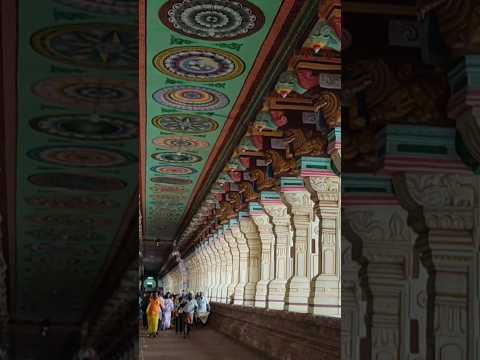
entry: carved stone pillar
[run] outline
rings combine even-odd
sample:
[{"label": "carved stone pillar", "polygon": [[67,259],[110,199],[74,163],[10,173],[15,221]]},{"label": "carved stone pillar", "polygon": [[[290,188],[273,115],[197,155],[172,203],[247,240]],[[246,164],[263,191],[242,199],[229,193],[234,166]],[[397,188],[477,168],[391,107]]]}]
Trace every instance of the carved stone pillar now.
[{"label": "carved stone pillar", "polygon": [[222,273],[222,257],[220,253],[217,248],[217,240],[215,235],[212,235],[209,241],[210,245],[210,249],[214,257],[215,266],[215,270],[214,285],[212,291],[214,301],[221,302],[219,291]]},{"label": "carved stone pillar", "polygon": [[222,303],[229,303],[230,295],[228,291],[231,283],[232,283],[232,257],[229,244],[226,240],[224,232],[223,227],[218,231],[219,240],[223,249],[223,256],[225,259],[225,265],[224,272],[225,276],[222,287]]},{"label": "carved stone pillar", "polygon": [[226,284],[227,278],[226,274],[227,264],[227,260],[223,245],[222,240],[218,231],[214,236],[215,242],[215,246],[219,255],[220,259],[220,275],[219,284],[217,290],[217,301],[222,303],[226,303]]},{"label": "carved stone pillar", "polygon": [[207,290],[209,299],[212,301],[217,301],[214,297],[213,290],[215,283],[215,259],[209,243],[208,239],[204,244],[205,253],[207,261],[208,267],[208,288]]},{"label": "carved stone pillar", "polygon": [[248,281],[249,271],[249,249],[246,238],[241,231],[238,220],[232,219],[229,226],[234,237],[236,241],[239,251],[239,282],[235,288],[234,297],[234,305],[243,305],[244,301],[245,287]]},{"label": "carved stone pillar", "polygon": [[[362,267],[361,272],[365,278],[363,288],[368,302],[367,329],[370,341],[368,349],[371,358],[410,359],[426,359],[425,352],[422,353],[421,339],[419,335],[419,313],[412,301],[413,296],[417,302],[421,297],[421,290],[425,291],[426,284],[419,281],[415,264],[414,246],[417,235],[407,224],[408,213],[400,207],[398,200],[393,191],[391,178],[387,176],[357,175],[351,178],[347,176],[342,180],[348,190],[342,193],[343,219],[346,237],[352,245],[352,253],[356,253],[356,260],[361,262]],[[342,282],[346,279],[342,275]]]},{"label": "carved stone pillar", "polygon": [[246,238],[249,250],[249,270],[248,281],[245,287],[244,301],[244,305],[250,306],[254,306],[255,302],[256,289],[257,283],[260,279],[260,267],[261,245],[259,233],[254,221],[252,219],[247,212],[239,212],[239,218],[240,228],[245,237]]},{"label": "carved stone pillar", "polygon": [[279,194],[275,192],[269,192],[265,191],[261,193],[261,203],[266,212],[271,218],[273,225],[273,230],[275,237],[275,249],[274,260],[275,266],[273,279],[268,285],[267,306],[269,309],[284,310],[285,308],[286,286],[288,278],[289,249],[290,235],[291,231],[290,226],[290,217],[288,213],[286,205],[282,202]]},{"label": "carved stone pillar", "polygon": [[313,203],[310,198],[310,194],[304,187],[304,182],[302,178],[282,178],[281,190],[282,196],[287,205],[289,212],[291,216],[294,233],[294,273],[287,283],[286,305],[287,310],[308,313],[309,306],[308,302],[310,291],[310,280],[307,276],[307,270],[310,258],[309,256],[308,241],[310,237],[309,230],[310,224],[313,220]]},{"label": "carved stone pillar", "polygon": [[359,273],[361,268],[360,264],[354,261],[352,251],[352,244],[342,237],[342,306],[341,310],[342,316],[341,341],[341,348],[342,360],[360,359],[360,342],[366,335],[366,326],[365,321],[366,307],[366,303],[363,299],[362,289],[360,284]]},{"label": "carved stone pillar", "polygon": [[226,242],[228,243],[231,256],[231,261],[232,267],[231,272],[232,276],[231,277],[231,281],[227,289],[228,303],[233,303],[234,297],[235,288],[239,282],[239,276],[240,256],[238,246],[235,238],[233,235],[229,225],[224,225],[224,234]]},{"label": "carved stone pillar", "polygon": [[271,270],[271,264],[274,260],[272,256],[272,248],[275,242],[275,238],[272,225],[268,216],[260,204],[252,201],[249,205],[249,212],[252,219],[256,225],[258,230],[261,243],[261,258],[260,279],[257,283],[255,299],[255,306],[258,307],[265,308],[267,304],[268,283],[274,278],[273,273]]},{"label": "carved stone pillar", "polygon": [[200,291],[201,291],[206,295],[204,296],[209,296],[206,292],[206,286],[207,268],[206,261],[203,252],[202,244],[201,243],[198,247],[198,253],[200,264],[200,268],[199,285]]},{"label": "carved stone pillar", "polygon": [[341,314],[341,309],[340,305],[341,299],[340,291],[341,289],[340,238],[341,238],[339,225],[340,205],[340,178],[336,176],[314,176],[305,178],[306,185],[311,194],[311,197],[315,204],[315,212],[319,219],[319,249],[318,274],[312,281],[312,290],[309,303],[311,304],[310,310],[313,314],[339,317]]},{"label": "carved stone pillar", "polygon": [[427,351],[427,359],[465,359],[472,360],[478,358],[478,319],[474,315],[478,315],[478,242],[478,179],[471,175],[439,174],[403,174],[394,178],[395,188],[404,207],[409,213],[409,222],[418,233],[417,247],[424,265],[429,273],[428,302],[432,307],[427,314],[427,335],[430,339]]}]

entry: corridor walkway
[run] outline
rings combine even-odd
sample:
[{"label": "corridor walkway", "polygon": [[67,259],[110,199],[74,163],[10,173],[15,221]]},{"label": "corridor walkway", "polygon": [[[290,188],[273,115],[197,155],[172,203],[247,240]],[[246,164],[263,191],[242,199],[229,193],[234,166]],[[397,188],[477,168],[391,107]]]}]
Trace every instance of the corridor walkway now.
[{"label": "corridor walkway", "polygon": [[157,338],[148,338],[144,330],[140,329],[140,340],[141,344],[140,353],[140,360],[182,360],[186,359],[205,360],[266,360],[266,358],[253,351],[238,344],[227,337],[207,327],[200,329],[194,329],[189,338],[185,339],[172,330],[161,332]]}]

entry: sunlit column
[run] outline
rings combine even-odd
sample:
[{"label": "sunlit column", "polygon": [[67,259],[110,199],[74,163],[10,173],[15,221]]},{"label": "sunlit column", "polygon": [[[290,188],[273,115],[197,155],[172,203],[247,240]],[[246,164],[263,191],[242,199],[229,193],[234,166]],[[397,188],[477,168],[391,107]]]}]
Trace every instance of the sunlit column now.
[{"label": "sunlit column", "polygon": [[214,258],[209,245],[208,238],[204,243],[204,252],[207,260],[207,264],[208,272],[207,270],[208,277],[207,292],[209,299],[214,300],[213,297],[212,291],[214,284]]},{"label": "sunlit column", "polygon": [[209,264],[205,250],[205,247],[203,242],[200,246],[200,253],[202,261],[202,274],[201,279],[202,277],[201,286],[201,291],[206,295],[204,296],[209,296],[208,291],[209,281],[208,272],[210,267]]},{"label": "sunlit column", "polygon": [[217,301],[221,303],[225,302],[226,293],[225,289],[226,277],[226,257],[224,253],[223,245],[220,237],[218,231],[214,236],[214,245],[216,249],[219,259],[219,280],[217,290]]},{"label": "sunlit column", "polygon": [[273,263],[272,248],[275,241],[275,237],[273,232],[273,228],[268,215],[260,204],[256,202],[251,202],[249,205],[249,212],[252,219],[256,225],[258,230],[261,243],[261,251],[260,280],[257,282],[255,300],[255,306],[265,308],[267,304],[267,297],[268,283],[274,278],[273,273],[271,270],[271,264]]},{"label": "sunlit column", "polygon": [[285,306],[286,288],[288,277],[289,249],[289,245],[291,233],[290,217],[288,213],[286,205],[282,201],[279,194],[276,192],[265,191],[261,193],[261,203],[266,212],[271,218],[273,225],[273,232],[275,236],[274,259],[275,268],[274,269],[274,278],[268,285],[268,292],[267,297],[268,301],[267,306],[270,309],[284,310]]},{"label": "sunlit column", "polygon": [[[315,212],[319,219],[319,249],[318,274],[312,281],[312,289],[310,298],[311,312],[318,315],[337,316],[341,315],[340,303],[341,299],[340,293],[341,285],[341,261],[340,257],[341,253],[340,214],[340,178],[331,171],[323,170],[321,176],[313,176],[305,177],[306,187],[310,193],[315,205]],[[328,168],[329,159],[313,158],[302,158],[303,168],[309,164],[316,165],[311,167],[320,168]],[[310,169],[311,175],[315,175]]]},{"label": "sunlit column", "polygon": [[227,243],[228,243],[231,256],[231,261],[232,267],[231,272],[232,278],[231,276],[231,281],[227,289],[227,291],[229,302],[233,303],[235,288],[239,282],[239,274],[240,258],[238,246],[235,238],[233,235],[229,225],[224,225],[224,236]]},{"label": "sunlit column", "polygon": [[213,282],[211,290],[212,298],[213,301],[219,301],[217,292],[220,279],[220,258],[218,253],[214,244],[214,237],[212,234],[209,238],[208,242],[209,246],[209,252],[211,256],[213,268]]},{"label": "sunlit column", "polygon": [[224,233],[223,227],[218,230],[218,234],[221,245],[223,249],[223,257],[225,260],[225,265],[224,272],[225,276],[222,287],[222,303],[228,303],[229,297],[228,289],[232,281],[232,257],[229,244],[226,240]]},{"label": "sunlit column", "polygon": [[254,306],[257,282],[260,280],[260,261],[261,245],[259,233],[256,225],[247,212],[239,212],[240,229],[246,238],[249,250],[249,270],[248,281],[245,287],[244,305]]},{"label": "sunlit column", "polygon": [[238,220],[232,219],[230,222],[230,228],[232,233],[236,240],[238,246],[239,252],[239,282],[235,288],[234,297],[234,304],[239,305],[243,305],[244,303],[245,286],[246,286],[248,280],[249,264],[249,249],[246,238],[241,231]]},{"label": "sunlit column", "polygon": [[304,188],[304,180],[301,178],[281,178],[281,193],[292,219],[292,223],[294,232],[294,261],[293,276],[288,281],[287,286],[286,307],[288,311],[304,312],[308,312],[308,300],[310,292],[310,280],[307,276],[307,269],[309,265],[308,244],[310,223],[313,221],[313,202],[310,197],[310,193]]}]

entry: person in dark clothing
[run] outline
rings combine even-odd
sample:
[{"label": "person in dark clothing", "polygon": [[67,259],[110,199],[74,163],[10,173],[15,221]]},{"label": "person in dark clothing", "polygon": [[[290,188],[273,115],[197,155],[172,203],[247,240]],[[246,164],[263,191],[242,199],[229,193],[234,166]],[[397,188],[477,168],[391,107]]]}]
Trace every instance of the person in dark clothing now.
[{"label": "person in dark clothing", "polygon": [[149,297],[147,293],[144,293],[144,295],[142,301],[142,306],[141,304],[142,310],[142,316],[144,330],[148,328],[147,313],[147,309],[149,302]]},{"label": "person in dark clothing", "polygon": [[184,297],[180,296],[178,300],[179,301],[175,303],[175,318],[176,316],[175,323],[175,328],[176,334],[182,334],[184,329],[184,307],[187,303],[187,301],[186,297]]}]

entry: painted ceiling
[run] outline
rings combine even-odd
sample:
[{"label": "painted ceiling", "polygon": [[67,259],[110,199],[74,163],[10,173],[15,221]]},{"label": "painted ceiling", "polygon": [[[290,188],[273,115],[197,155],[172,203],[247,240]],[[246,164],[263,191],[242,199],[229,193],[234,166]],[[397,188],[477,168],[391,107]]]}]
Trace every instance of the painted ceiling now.
[{"label": "painted ceiling", "polygon": [[59,322],[76,322],[80,320],[92,296],[116,238],[121,236],[123,219],[130,204],[137,205],[138,143],[138,0],[95,1],[91,0],[18,0],[18,32],[17,118],[16,141],[17,145],[16,232],[15,258],[16,266],[16,293],[11,295],[16,299],[15,318],[22,320],[38,320],[49,317]]},{"label": "painted ceiling", "polygon": [[203,172],[209,171],[207,164],[214,148],[227,122],[234,121],[240,109],[236,109],[243,88],[261,54],[271,43],[269,36],[273,26],[284,24],[277,18],[279,14],[289,12],[295,0],[238,0],[232,1],[210,0],[164,0],[160,1],[146,1],[145,16],[146,37],[144,46],[145,82],[140,88],[145,89],[145,101],[141,126],[144,158],[143,163],[143,189],[146,239],[174,240],[179,235],[180,227],[200,186],[199,179]]}]

